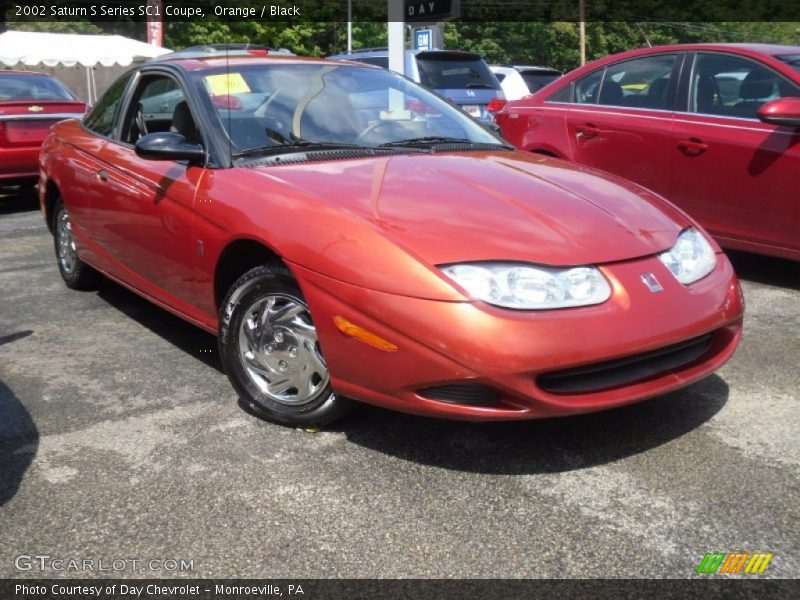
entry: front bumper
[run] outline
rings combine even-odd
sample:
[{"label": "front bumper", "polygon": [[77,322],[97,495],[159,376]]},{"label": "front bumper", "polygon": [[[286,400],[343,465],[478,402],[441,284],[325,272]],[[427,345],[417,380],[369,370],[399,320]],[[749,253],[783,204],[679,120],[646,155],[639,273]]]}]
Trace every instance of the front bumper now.
[{"label": "front bumper", "polygon": [[[292,266],[309,303],[335,390],[343,395],[401,411],[430,416],[476,420],[526,419],[595,411],[638,401],[683,387],[712,373],[731,357],[739,341],[742,327],[743,300],[737,279],[725,255],[719,254],[717,268],[705,278],[687,287],[680,284],[655,256],[600,267],[612,285],[612,297],[602,305],[545,311],[516,311],[497,308],[480,302],[445,302],[386,294],[333,280],[296,265]],[[664,362],[665,368],[645,370],[640,378],[574,392],[548,391],[548,375],[612,361],[625,363],[630,357],[659,355],[662,349],[700,338],[705,343],[699,354],[690,355],[684,362]],[[492,391],[496,400],[483,405],[437,400],[419,394],[432,387],[473,384]],[[340,333],[332,321],[337,314],[393,343],[399,348],[394,352],[381,351]],[[656,274],[664,290],[653,294],[640,280],[644,273]]]}]

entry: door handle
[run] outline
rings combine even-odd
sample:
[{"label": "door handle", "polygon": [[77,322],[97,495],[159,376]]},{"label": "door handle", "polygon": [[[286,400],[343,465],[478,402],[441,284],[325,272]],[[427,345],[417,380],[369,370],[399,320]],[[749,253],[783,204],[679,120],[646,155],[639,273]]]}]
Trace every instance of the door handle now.
[{"label": "door handle", "polygon": [[595,137],[600,133],[600,129],[591,123],[588,123],[583,125],[576,127],[576,136],[585,139],[589,139]]},{"label": "door handle", "polygon": [[708,145],[698,138],[693,137],[686,140],[678,141],[678,148],[686,154],[689,155],[700,155],[708,149]]},{"label": "door handle", "polygon": [[96,172],[95,175],[98,181],[103,182],[107,182],[108,180],[108,173],[104,170],[101,169]]}]

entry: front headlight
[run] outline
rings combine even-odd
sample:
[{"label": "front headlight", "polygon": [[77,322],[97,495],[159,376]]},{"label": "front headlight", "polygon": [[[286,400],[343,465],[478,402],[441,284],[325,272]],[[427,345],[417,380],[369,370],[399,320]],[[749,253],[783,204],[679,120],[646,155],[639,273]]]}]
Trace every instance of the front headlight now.
[{"label": "front headlight", "polygon": [[683,285],[688,285],[708,275],[716,266],[716,254],[704,235],[694,228],[688,228],[679,235],[676,244],[670,249],[657,256],[661,261]]},{"label": "front headlight", "polygon": [[605,277],[595,267],[583,267],[560,269],[512,263],[466,263],[440,267],[441,271],[461,286],[474,298],[500,307],[518,309],[552,309],[590,305],[602,303],[610,297],[611,289]]}]

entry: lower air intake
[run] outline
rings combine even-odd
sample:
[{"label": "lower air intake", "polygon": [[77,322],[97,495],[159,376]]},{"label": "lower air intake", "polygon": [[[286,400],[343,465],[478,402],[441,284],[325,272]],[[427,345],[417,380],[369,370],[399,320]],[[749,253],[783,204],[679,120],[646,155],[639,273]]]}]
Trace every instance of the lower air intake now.
[{"label": "lower air intake", "polygon": [[485,386],[477,384],[450,384],[424,388],[417,391],[418,395],[424,398],[447,403],[483,406],[489,406],[497,404],[498,400],[498,396],[497,392]]},{"label": "lower air intake", "polygon": [[655,350],[622,358],[544,374],[538,378],[538,385],[545,391],[556,394],[568,394],[589,393],[632,384],[674,370],[682,368],[697,360],[711,347],[712,333],[702,336]]}]

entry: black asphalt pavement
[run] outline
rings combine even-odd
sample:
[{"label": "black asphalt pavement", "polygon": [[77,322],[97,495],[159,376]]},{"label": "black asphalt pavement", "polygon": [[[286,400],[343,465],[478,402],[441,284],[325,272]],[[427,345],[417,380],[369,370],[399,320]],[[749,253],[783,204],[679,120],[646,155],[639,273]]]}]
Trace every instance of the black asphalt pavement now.
[{"label": "black asphalt pavement", "polygon": [[[800,271],[797,263],[737,253],[731,257],[743,281],[747,310],[744,339],[735,357],[720,372],[686,389],[633,406],[598,414],[536,422],[479,424],[424,419],[364,406],[328,430],[315,433],[275,426],[250,415],[241,407],[219,365],[214,338],[108,281],[95,292],[68,291],[58,276],[50,236],[31,197],[0,195],[0,577],[80,576],[167,577],[585,577],[691,577],[706,552],[770,552],[775,555],[763,577],[800,577],[800,508]],[[67,560],[130,561],[119,571],[66,570]]]}]

